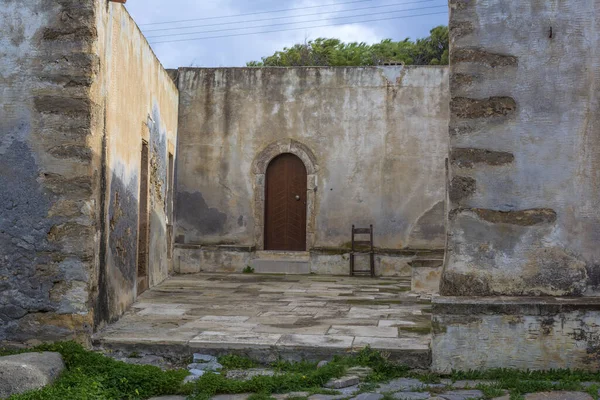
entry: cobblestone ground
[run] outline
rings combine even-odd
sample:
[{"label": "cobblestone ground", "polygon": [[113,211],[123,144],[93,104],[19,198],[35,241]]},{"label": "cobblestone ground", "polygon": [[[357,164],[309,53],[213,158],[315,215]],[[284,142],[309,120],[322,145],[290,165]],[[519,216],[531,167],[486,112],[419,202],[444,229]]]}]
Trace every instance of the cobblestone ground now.
[{"label": "cobblestone ground", "polygon": [[121,344],[149,344],[185,346],[194,349],[211,349],[215,350],[244,349],[321,349],[342,353],[367,346],[397,354],[409,353],[428,363],[430,338],[430,303],[427,297],[410,294],[410,278],[385,278],[377,279],[336,276],[297,276],[242,274],[198,274],[174,277],[143,294],[128,313],[95,337],[95,344],[117,346]]}]

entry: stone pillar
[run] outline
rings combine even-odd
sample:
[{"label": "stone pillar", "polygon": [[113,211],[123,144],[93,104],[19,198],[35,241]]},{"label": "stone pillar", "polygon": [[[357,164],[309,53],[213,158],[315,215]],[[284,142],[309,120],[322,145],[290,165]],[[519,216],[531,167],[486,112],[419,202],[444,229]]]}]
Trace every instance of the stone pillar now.
[{"label": "stone pillar", "polygon": [[101,133],[96,128],[102,121],[101,107],[91,96],[101,62],[95,49],[98,35],[96,24],[97,7],[101,7],[100,1],[44,0],[19,2],[0,0],[0,264],[0,341],[30,342],[75,338],[86,342],[93,329],[93,311],[91,305],[94,296],[98,258],[99,210],[98,206],[101,165]]},{"label": "stone pillar", "polygon": [[600,282],[600,81],[600,3],[594,0],[567,1],[551,0],[498,1],[492,0],[450,0],[450,80],[451,102],[449,173],[448,182],[449,210],[447,255],[440,289],[443,296],[434,303],[433,365],[435,370],[505,367],[528,368],[598,368],[600,352],[600,302],[596,301]]}]

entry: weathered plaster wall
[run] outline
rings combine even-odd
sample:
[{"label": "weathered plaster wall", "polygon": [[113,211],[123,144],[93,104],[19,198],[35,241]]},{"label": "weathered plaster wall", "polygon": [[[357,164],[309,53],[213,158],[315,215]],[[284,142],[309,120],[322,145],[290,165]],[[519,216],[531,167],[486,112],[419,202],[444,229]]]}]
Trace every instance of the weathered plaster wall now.
[{"label": "weathered plaster wall", "polygon": [[135,290],[138,182],[141,138],[146,137],[152,149],[152,160],[150,285],[158,283],[168,275],[165,226],[165,192],[167,148],[175,152],[178,96],[176,87],[159,63],[122,5],[100,1],[50,0],[26,1],[0,0],[0,204],[0,341],[56,340],[70,338],[86,340],[98,324],[117,317],[133,301]]},{"label": "weathered plaster wall", "polygon": [[598,84],[600,80],[600,18],[600,3],[594,0],[569,1],[537,0],[499,2],[484,0],[452,0],[450,21],[451,53],[450,82],[451,92],[449,212],[449,236],[447,261],[442,284],[442,293],[448,295],[597,295],[600,275],[600,113]]},{"label": "weathered plaster wall", "polygon": [[98,300],[98,322],[112,320],[121,315],[136,297],[138,230],[142,140],[148,141],[149,150],[149,283],[151,287],[164,280],[169,274],[169,261],[167,257],[167,169],[169,152],[175,156],[175,150],[177,129],[178,93],[175,85],[152,51],[136,24],[122,5],[110,2],[98,15],[99,31],[103,33],[99,39],[99,50],[102,55],[101,71],[102,89],[98,94],[104,103],[105,111],[106,152],[105,205],[104,268],[100,277],[100,296]]},{"label": "weathered plaster wall", "polygon": [[0,0],[0,341],[47,340],[88,337],[93,328],[93,306],[90,299],[96,292],[98,213],[101,132],[96,128],[102,119],[101,104],[92,97],[99,70],[99,58],[95,48],[98,33],[95,21],[97,11],[95,3],[69,0],[20,1],[14,0]]},{"label": "weathered plaster wall", "polygon": [[373,68],[263,68],[179,69],[180,108],[176,214],[177,223],[175,236],[180,244],[263,246],[255,232],[261,232],[263,221],[256,218],[263,194],[256,193],[260,177],[253,172],[253,165],[261,152],[277,142],[283,153],[291,147],[307,148],[306,153],[314,155],[315,172],[309,181],[309,188],[314,194],[314,216],[309,215],[308,248],[342,248],[350,242],[350,225],[375,225],[375,246],[390,249],[419,248],[443,248],[445,239],[444,219],[445,173],[444,160],[447,154],[448,94],[447,69],[442,67],[397,67]]},{"label": "weathered plaster wall", "polygon": [[485,299],[462,297],[444,297],[434,300],[432,326],[433,370],[440,373],[449,373],[453,370],[483,370],[495,368],[511,368],[523,370],[573,369],[595,371],[600,368],[600,330],[598,324],[600,316],[600,304],[593,298],[572,299],[543,297],[529,298],[489,297]]}]

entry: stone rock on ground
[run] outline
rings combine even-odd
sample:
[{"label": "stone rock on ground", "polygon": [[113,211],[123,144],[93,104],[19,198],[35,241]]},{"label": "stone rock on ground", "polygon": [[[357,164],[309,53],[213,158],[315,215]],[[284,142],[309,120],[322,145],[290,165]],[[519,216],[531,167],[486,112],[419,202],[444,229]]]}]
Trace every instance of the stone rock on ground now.
[{"label": "stone rock on ground", "polygon": [[304,398],[309,396],[309,392],[289,392],[291,393],[279,394],[274,394],[270,396],[274,398],[277,400],[285,400],[291,398],[297,398],[301,397]]},{"label": "stone rock on ground", "polygon": [[328,382],[325,385],[326,388],[335,389],[339,389],[348,387],[353,386],[358,384],[360,380],[358,376],[353,375],[351,376],[346,376],[336,379],[332,379]]},{"label": "stone rock on ground", "polygon": [[321,361],[317,364],[317,368],[321,368],[328,364],[329,362],[330,361],[323,360]]},{"label": "stone rock on ground", "polygon": [[220,363],[213,361],[209,362],[203,363],[202,362],[189,364],[188,367],[189,370],[196,369],[196,370],[211,371],[217,371],[223,368],[223,367]]},{"label": "stone rock on ground", "polygon": [[338,395],[337,395],[316,394],[309,397],[308,396],[308,400],[339,400],[347,398],[347,396],[342,394]]},{"label": "stone rock on ground", "polygon": [[407,378],[400,378],[391,381],[385,384],[381,384],[376,390],[376,392],[381,393],[407,391],[415,390],[424,388],[425,386],[422,382],[417,379]]},{"label": "stone rock on ground", "polygon": [[529,394],[525,396],[525,400],[594,400],[589,394],[581,392],[557,392],[546,392]]},{"label": "stone rock on ground", "polygon": [[241,394],[227,394],[217,395],[212,397],[211,400],[245,400],[253,393],[243,393]]},{"label": "stone rock on ground", "polygon": [[378,393],[363,393],[351,399],[352,400],[381,400],[384,396]]},{"label": "stone rock on ground", "polygon": [[204,363],[217,362],[217,358],[215,356],[202,354],[197,353],[193,353],[193,362],[196,363]]},{"label": "stone rock on ground", "polygon": [[272,370],[260,368],[250,368],[252,369],[240,370],[231,370],[227,371],[226,377],[229,379],[244,380],[249,380],[256,376],[275,376],[275,372]]},{"label": "stone rock on ground", "polygon": [[426,392],[400,392],[393,394],[392,397],[397,400],[429,400],[430,398],[430,394]]},{"label": "stone rock on ground", "polygon": [[62,357],[59,353],[51,352],[43,352],[39,353],[26,353],[15,355],[0,357],[0,398],[7,398],[13,395],[41,388],[51,383],[58,377],[65,367]]},{"label": "stone rock on ground", "polygon": [[480,399],[484,397],[483,393],[478,390],[459,390],[457,391],[452,391],[448,392],[438,395],[440,397],[445,400],[461,400]]}]

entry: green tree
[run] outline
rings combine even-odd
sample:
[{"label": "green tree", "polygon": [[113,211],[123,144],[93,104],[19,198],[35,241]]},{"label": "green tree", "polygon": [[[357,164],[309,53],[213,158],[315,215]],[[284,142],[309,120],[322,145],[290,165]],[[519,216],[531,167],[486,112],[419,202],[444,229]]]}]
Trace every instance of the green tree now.
[{"label": "green tree", "polygon": [[448,30],[447,26],[438,26],[431,30],[429,37],[418,39],[414,42],[407,38],[396,42],[391,39],[386,39],[378,43],[370,45],[363,42],[344,43],[338,39],[319,38],[278,51],[271,56],[263,57],[261,61],[251,61],[246,64],[250,67],[275,66],[289,67],[294,66],[366,66],[399,63],[407,65],[447,65],[449,45]]}]

